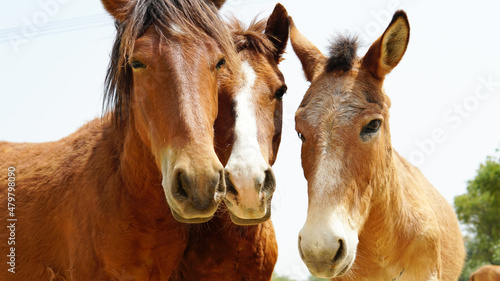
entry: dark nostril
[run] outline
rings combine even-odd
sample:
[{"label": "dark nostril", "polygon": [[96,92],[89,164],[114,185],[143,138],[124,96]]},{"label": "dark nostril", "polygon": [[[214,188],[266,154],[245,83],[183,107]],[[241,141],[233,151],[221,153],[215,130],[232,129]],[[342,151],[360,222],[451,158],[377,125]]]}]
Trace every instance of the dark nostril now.
[{"label": "dark nostril", "polygon": [[339,242],[339,246],[338,250],[333,259],[333,262],[336,263],[344,259],[345,255],[345,248],[344,243],[342,239],[341,239],[337,242]]},{"label": "dark nostril", "polygon": [[224,175],[224,171],[222,169],[220,172],[219,170],[219,175],[216,189],[216,193],[223,195],[226,193],[226,183]]},{"label": "dark nostril", "polygon": [[188,186],[187,185],[187,179],[185,178],[185,174],[180,171],[177,174],[176,181],[175,194],[178,199],[183,200],[188,199],[189,196],[187,190]]},{"label": "dark nostril", "polygon": [[273,193],[275,191],[276,185],[275,177],[273,171],[270,169],[269,169],[265,171],[265,179],[263,185],[261,189],[261,192]]},{"label": "dark nostril", "polygon": [[231,181],[229,173],[226,172],[225,174],[226,192],[231,193],[234,195],[238,195],[238,193],[234,185]]},{"label": "dark nostril", "polygon": [[298,244],[299,252],[301,259],[304,259],[304,255],[302,251],[301,244],[301,236],[299,233]]}]

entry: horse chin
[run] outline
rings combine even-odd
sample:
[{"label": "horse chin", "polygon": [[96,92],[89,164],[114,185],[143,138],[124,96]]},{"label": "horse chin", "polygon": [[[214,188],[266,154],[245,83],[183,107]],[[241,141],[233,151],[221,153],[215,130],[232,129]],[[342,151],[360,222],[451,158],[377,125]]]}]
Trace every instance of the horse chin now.
[{"label": "horse chin", "polygon": [[271,214],[271,210],[272,209],[268,208],[266,213],[262,218],[252,219],[245,219],[238,217],[231,212],[230,213],[231,220],[236,224],[239,225],[254,225],[259,224],[265,222],[270,219]]},{"label": "horse chin", "polygon": [[238,225],[254,225],[259,224],[265,222],[270,219],[271,215],[271,203],[272,195],[265,199],[260,206],[255,209],[246,207],[241,205],[237,197],[232,198],[227,195],[223,200],[226,206],[229,211],[231,220]]},{"label": "horse chin", "polygon": [[185,218],[179,215],[178,213],[171,209],[171,212],[173,216],[178,222],[192,224],[204,223],[207,222],[212,219],[213,216],[198,218]]}]

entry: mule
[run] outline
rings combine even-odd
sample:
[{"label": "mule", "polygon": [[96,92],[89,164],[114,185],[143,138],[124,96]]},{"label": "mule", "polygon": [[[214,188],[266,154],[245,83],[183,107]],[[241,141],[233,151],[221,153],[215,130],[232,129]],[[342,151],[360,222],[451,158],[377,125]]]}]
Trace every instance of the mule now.
[{"label": "mule", "polygon": [[[215,122],[216,151],[222,163],[227,167],[235,153],[238,157],[238,164],[242,171],[238,174],[230,173],[231,178],[226,181],[228,187],[237,176],[249,176],[251,184],[255,175],[265,177],[266,173],[275,162],[281,138],[282,116],[282,98],[286,91],[286,87],[282,73],[277,68],[288,41],[289,29],[288,15],[283,5],[277,4],[268,20],[253,21],[248,28],[244,28],[243,23],[233,19],[229,25],[239,57],[243,62],[240,76],[236,76],[225,69],[220,79],[219,98],[219,114]],[[172,281],[183,280],[271,280],[272,274],[277,258],[277,245],[273,225],[266,215],[261,219],[241,219],[233,214],[234,208],[242,205],[228,205],[227,209],[223,204],[212,220],[206,223],[191,226],[188,245],[182,261],[171,279]],[[249,199],[243,197],[252,195],[254,199],[259,196],[257,192],[262,192],[252,184],[248,187],[251,193],[242,191],[246,186],[235,186],[230,196],[238,196],[242,200]],[[238,224],[262,223],[257,225],[245,226],[235,225],[232,221]],[[247,147],[242,147],[242,143],[247,143]]]},{"label": "mule", "polygon": [[500,266],[498,265],[485,265],[479,268],[470,275],[469,281],[500,281]]},{"label": "mule", "polygon": [[[1,244],[0,251],[6,253],[14,246],[16,258],[14,275],[6,270],[7,263],[2,263],[0,274],[1,280],[167,280],[181,259],[188,241],[188,227],[180,222],[197,223],[209,220],[215,212],[225,193],[223,166],[215,154],[213,126],[218,112],[218,77],[225,64],[237,70],[238,61],[230,35],[213,4],[202,1],[172,0],[159,1],[141,0],[103,0],[104,6],[117,21],[117,33],[107,77],[106,106],[110,113],[85,125],[76,132],[58,141],[40,144],[0,142],[0,170],[15,172],[15,188],[10,192],[14,194],[16,207],[11,218],[17,219],[14,245]],[[10,234],[5,229],[0,232],[0,238],[6,241]],[[1,192],[0,200],[7,203],[7,192]],[[7,178],[1,177],[0,184],[7,187]],[[5,222],[7,213],[2,212],[1,217]]]},{"label": "mule", "polygon": [[306,221],[299,235],[299,253],[312,275],[336,280],[458,280],[464,261],[464,246],[456,215],[452,207],[426,179],[418,169],[410,164],[392,148],[389,128],[389,116],[390,100],[383,90],[383,83],[386,76],[401,60],[408,46],[410,30],[409,23],[405,12],[397,10],[386,30],[370,47],[366,54],[360,59],[356,54],[357,40],[352,37],[339,37],[330,47],[330,56],[325,56],[291,24],[291,40],[294,51],[300,60],[307,80],[311,83],[295,115],[296,129],[302,142],[301,154],[303,171],[308,183],[308,208]]}]

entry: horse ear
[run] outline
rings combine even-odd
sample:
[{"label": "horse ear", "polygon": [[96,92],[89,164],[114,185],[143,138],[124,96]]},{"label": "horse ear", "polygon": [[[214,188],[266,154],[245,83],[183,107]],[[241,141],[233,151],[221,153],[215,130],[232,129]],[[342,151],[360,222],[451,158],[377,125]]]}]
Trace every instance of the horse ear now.
[{"label": "horse ear", "polygon": [[273,44],[276,48],[275,59],[278,64],[281,56],[284,52],[286,47],[289,35],[289,21],[288,14],[284,6],[279,3],[277,3],[272,13],[267,22],[267,25],[265,30],[265,34]]},{"label": "horse ear", "polygon": [[130,11],[131,7],[135,4],[136,0],[101,0],[102,4],[103,4],[105,9],[117,20],[120,21],[124,21]]},{"label": "horse ear", "polygon": [[301,62],[306,78],[310,83],[320,74],[327,59],[316,46],[312,43],[303,35],[299,32],[294,23],[292,18],[289,16],[290,24],[290,37],[293,49],[296,54]]},{"label": "horse ear", "polygon": [[382,80],[401,60],[408,46],[410,32],[410,28],[407,16],[405,12],[400,10],[395,13],[391,22],[385,31],[371,46],[362,60],[362,67],[366,69],[375,77]]},{"label": "horse ear", "polygon": [[218,8],[216,9],[220,9],[222,6],[226,1],[227,0],[211,0],[211,2]]}]

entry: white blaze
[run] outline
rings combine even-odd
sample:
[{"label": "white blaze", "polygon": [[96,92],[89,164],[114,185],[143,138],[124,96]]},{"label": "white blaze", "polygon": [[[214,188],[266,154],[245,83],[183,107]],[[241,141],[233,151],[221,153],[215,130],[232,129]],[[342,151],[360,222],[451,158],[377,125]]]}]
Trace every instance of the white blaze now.
[{"label": "white blaze", "polygon": [[[258,139],[258,134],[255,103],[252,100],[252,93],[253,87],[257,78],[255,72],[248,62],[244,61],[241,66],[244,81],[241,88],[235,97],[235,140],[230,157],[226,166],[226,171],[229,173],[231,181],[237,190],[239,195],[239,205],[249,208],[255,207],[259,204],[260,200],[256,195],[256,185],[263,183],[265,178],[265,172],[269,167],[262,155]],[[233,211],[234,215],[239,215]]]}]

